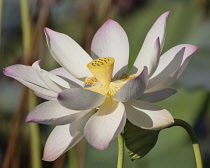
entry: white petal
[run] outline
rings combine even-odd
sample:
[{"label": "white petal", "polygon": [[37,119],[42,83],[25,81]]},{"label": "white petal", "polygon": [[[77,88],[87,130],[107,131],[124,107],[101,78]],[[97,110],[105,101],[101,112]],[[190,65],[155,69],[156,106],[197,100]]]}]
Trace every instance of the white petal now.
[{"label": "white petal", "polygon": [[[141,62],[140,63],[137,68],[136,66],[138,65],[135,66],[135,63],[134,65],[130,73],[129,71],[129,74],[140,74],[143,69],[144,65],[145,66],[148,68],[148,72],[149,76],[153,76],[152,75],[155,71],[158,65],[160,57],[160,41],[158,36],[157,40],[156,40],[153,48],[152,49],[151,47],[152,51],[150,55],[145,55],[144,57],[140,57],[141,59],[136,60]],[[137,73],[136,71],[137,69]]]},{"label": "white petal", "polygon": [[5,68],[4,69],[4,73],[5,75],[13,78],[17,80],[23,84],[24,85],[35,91],[47,96],[53,97],[57,97],[57,93],[51,90],[50,89],[40,78],[36,73],[32,67],[31,66],[19,65],[12,65],[12,66]]},{"label": "white petal", "polygon": [[43,160],[48,161],[53,161],[59,157],[61,155],[67,151],[75,145],[82,139],[83,135],[84,125],[85,125],[87,121],[93,113],[95,111],[92,111],[80,119],[70,124],[65,125],[61,126],[56,126],[54,130],[53,130],[48,138],[45,146]]},{"label": "white petal", "polygon": [[49,49],[52,55],[57,62],[62,66],[70,73],[73,75],[78,78],[84,78],[88,76],[92,76],[88,69],[86,65],[93,60],[92,59],[73,39],[72,39],[68,36],[64,34],[56,32],[48,28],[45,28],[45,33]]},{"label": "white petal", "polygon": [[15,65],[14,65],[4,68],[4,73],[5,75],[13,78],[16,77],[14,78],[19,78],[27,82],[29,82],[40,86],[44,88],[49,89],[49,88],[39,77],[31,66],[22,65],[18,64],[17,64]]},{"label": "white petal", "polygon": [[39,63],[41,61],[35,61],[37,62],[34,62],[32,66],[35,71],[42,81],[52,90],[57,93],[61,92],[62,91],[61,87],[58,86],[55,82],[50,79],[47,73],[47,72],[44,71],[40,68]]},{"label": "white petal", "polygon": [[[135,73],[135,68],[139,68],[138,69],[139,74],[142,70],[144,66],[148,66],[149,70],[151,65],[156,63],[152,61],[154,56],[153,52],[153,47],[158,37],[160,41],[160,53],[162,49],[164,44],[165,39],[166,23],[168,16],[170,12],[168,11],[167,11],[159,17],[150,30],[147,35],[140,51],[135,62],[134,61],[134,66],[132,70],[131,69],[131,73]],[[151,73],[152,75],[152,70]],[[153,68],[152,66],[151,68]]]},{"label": "white petal", "polygon": [[173,73],[168,77],[164,80],[157,84],[152,88],[146,91],[149,92],[160,90],[165,88],[169,86],[175,82],[180,76],[184,70],[195,52],[197,51],[198,47],[193,45],[186,44],[182,44],[174,47],[169,50],[161,56],[160,61],[158,67],[160,68],[158,68],[153,76],[157,75],[160,72],[161,68],[162,66],[162,68],[169,64],[170,64],[171,61],[181,49],[185,47],[185,50],[182,61],[178,69],[178,70]]},{"label": "white petal", "polygon": [[143,94],[147,86],[148,78],[148,74],[147,67],[145,67],[141,74],[138,76],[134,78],[129,80],[126,84],[119,89],[115,95],[114,100],[122,102],[127,102],[133,100],[135,100]]},{"label": "white petal", "polygon": [[152,103],[161,101],[171,96],[177,92],[175,89],[166,88],[166,89],[161,90],[149,93],[146,93],[142,95],[137,99],[139,100],[149,102],[151,102]]},{"label": "white petal", "polygon": [[148,84],[147,90],[150,90],[150,91],[147,92],[151,92],[151,91],[150,89],[154,87],[166,79],[172,74],[178,70],[182,62],[183,56],[184,56],[185,48],[182,48],[181,50],[171,56],[169,61],[168,61],[163,64],[163,62],[160,66],[159,64],[155,72],[149,81]]},{"label": "white petal", "polygon": [[34,91],[34,93],[36,96],[46,100],[57,100],[57,93],[55,97],[52,97],[44,95],[38,92]]},{"label": "white petal", "polygon": [[80,87],[84,87],[84,82],[76,78],[63,68],[59,68],[55,69],[49,72],[51,73],[58,76],[63,79],[69,83],[71,87],[75,87],[79,88]]},{"label": "white petal", "polygon": [[166,110],[154,104],[146,102],[135,100],[130,103],[126,103],[125,106],[127,117],[130,122],[139,127],[144,129],[148,129],[152,130],[161,129],[166,127],[169,126],[174,123],[174,120],[170,113]]},{"label": "white petal", "polygon": [[128,61],[129,55],[129,44],[127,36],[125,32],[121,26],[116,22],[112,20],[108,19],[96,33],[93,39],[91,47],[92,55],[95,59],[99,57],[112,57],[115,59],[115,63],[113,72],[113,76],[118,77],[119,77],[124,73],[126,72],[127,68]]},{"label": "white petal", "polygon": [[78,88],[73,88],[65,90],[64,91],[58,94],[58,100],[60,104],[67,108],[74,110],[86,110],[95,108],[99,106],[104,102],[105,98],[103,95],[96,92],[91,91],[86,89]]},{"label": "white petal", "polygon": [[77,111],[68,109],[59,104],[58,101],[54,100],[56,101],[48,101],[41,104],[35,107],[28,115],[26,119],[26,122],[32,122],[50,125],[63,125],[68,124],[84,116],[88,111]]},{"label": "white petal", "polygon": [[85,126],[84,131],[85,137],[90,144],[94,147],[101,150],[106,149],[109,145],[113,138],[117,136],[116,134],[120,133],[124,127],[125,122],[124,121],[123,117],[125,112],[124,106],[122,103],[118,102],[111,102],[111,101],[107,99],[105,103],[101,105],[100,109],[90,118]]}]

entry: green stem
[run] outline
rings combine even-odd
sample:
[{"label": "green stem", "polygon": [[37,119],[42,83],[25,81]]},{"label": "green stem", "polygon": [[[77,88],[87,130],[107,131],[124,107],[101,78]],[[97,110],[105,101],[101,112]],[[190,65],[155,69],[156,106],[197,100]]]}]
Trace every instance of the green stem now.
[{"label": "green stem", "polygon": [[1,50],[2,38],[1,39],[2,36],[2,21],[3,7],[3,0],[0,0],[0,48]]},{"label": "green stem", "polygon": [[184,121],[179,119],[175,119],[175,123],[170,127],[176,126],[180,126],[186,130],[189,135],[193,145],[193,147],[195,158],[197,168],[203,168],[202,162],[201,153],[197,137],[193,129],[188,123]]},{"label": "green stem", "polygon": [[[41,161],[40,148],[40,138],[39,138],[40,136],[39,125],[35,123],[30,123],[30,138],[31,152],[32,164],[32,168],[39,168],[43,167],[41,165],[40,159]],[[36,102],[36,98],[32,90],[29,90],[29,110],[31,110],[35,107],[37,103]]]},{"label": "green stem", "polygon": [[[29,11],[28,4],[28,0],[21,0],[20,2],[22,25],[23,42],[24,56],[26,63],[29,63],[29,61],[31,58],[30,53],[29,55],[31,48],[31,41],[30,26]],[[40,138],[39,131],[39,127],[37,124],[33,123],[34,124],[30,124],[30,132],[31,150],[32,168],[41,168],[41,164],[40,147],[40,141],[39,136]],[[29,111],[33,109],[36,105],[36,98],[33,92],[31,91],[30,90],[28,94],[29,98],[28,105]]]},{"label": "green stem", "polygon": [[30,58],[27,57],[31,57],[27,54],[29,54],[31,47],[31,41],[30,24],[29,13],[28,4],[28,0],[20,0],[21,4],[20,2],[21,14],[22,27],[23,41],[23,45],[25,61],[27,62]]},{"label": "green stem", "polygon": [[77,164],[76,155],[76,149],[74,146],[69,152],[68,154],[69,156],[68,160],[69,158],[69,168],[77,168]]},{"label": "green stem", "polygon": [[118,157],[117,168],[123,168],[124,156],[124,141],[121,135],[122,134],[118,135]]}]

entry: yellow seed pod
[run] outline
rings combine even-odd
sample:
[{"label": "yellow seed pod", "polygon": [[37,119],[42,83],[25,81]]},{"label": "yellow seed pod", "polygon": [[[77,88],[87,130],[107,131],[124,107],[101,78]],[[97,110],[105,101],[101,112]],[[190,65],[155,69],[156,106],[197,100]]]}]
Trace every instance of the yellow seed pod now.
[{"label": "yellow seed pod", "polygon": [[99,58],[94,60],[87,64],[88,69],[90,70],[92,74],[96,77],[99,82],[103,84],[109,84],[111,80],[114,66],[114,60],[115,62],[114,58],[110,57],[102,57],[104,58]]}]

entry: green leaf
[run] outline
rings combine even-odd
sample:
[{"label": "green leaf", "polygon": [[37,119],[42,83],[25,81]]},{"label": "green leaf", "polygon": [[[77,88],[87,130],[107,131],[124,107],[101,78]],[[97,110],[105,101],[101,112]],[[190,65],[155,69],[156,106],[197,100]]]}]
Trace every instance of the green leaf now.
[{"label": "green leaf", "polygon": [[143,158],[155,145],[157,141],[158,137],[160,131],[156,130],[155,131],[142,129],[134,125],[128,121],[127,122],[124,131],[124,132],[122,135],[123,139],[124,139],[128,154],[132,161]]}]

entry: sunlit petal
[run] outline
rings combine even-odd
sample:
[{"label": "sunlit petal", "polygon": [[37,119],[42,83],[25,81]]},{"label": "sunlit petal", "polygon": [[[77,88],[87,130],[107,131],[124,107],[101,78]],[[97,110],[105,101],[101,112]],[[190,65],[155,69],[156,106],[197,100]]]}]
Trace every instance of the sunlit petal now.
[{"label": "sunlit petal", "polygon": [[90,144],[96,148],[102,150],[107,148],[115,136],[116,138],[116,133],[120,133],[124,127],[125,122],[124,115],[125,111],[124,106],[122,103],[118,102],[112,102],[108,100],[100,107],[100,108],[90,119],[85,126],[84,132],[85,136],[85,137]]},{"label": "sunlit petal", "polygon": [[136,101],[132,101],[131,104],[125,103],[126,114],[129,121],[135,125],[142,128],[147,129],[153,130],[156,129],[161,129],[166,127],[174,123],[174,120],[170,113],[166,110],[154,104],[146,102],[135,100]]},{"label": "sunlit petal", "polygon": [[127,68],[129,53],[129,44],[127,36],[125,32],[121,26],[116,22],[112,20],[109,19],[109,20],[105,22],[102,26],[96,33],[93,39],[91,47],[92,55],[94,59],[98,58],[99,57],[112,57],[115,59],[115,63],[114,67],[113,76],[118,77],[119,77],[124,73],[126,72]]},{"label": "sunlit petal", "polygon": [[50,125],[63,125],[68,124],[84,116],[88,111],[77,111],[68,109],[59,104],[58,101],[54,100],[56,101],[48,101],[41,104],[35,107],[28,115],[26,119],[26,122],[32,122]]},{"label": "sunlit petal", "polygon": [[168,16],[170,12],[168,11],[167,11],[159,17],[150,30],[147,35],[145,39],[141,49],[134,63],[133,70],[132,68],[131,72],[136,73],[136,68],[138,69],[138,73],[140,73],[142,70],[144,66],[148,66],[149,69],[153,67],[152,66],[155,62],[153,64],[153,57],[155,56],[153,47],[158,38],[159,38],[160,44],[160,53],[162,49],[164,44],[165,38],[166,24]]},{"label": "sunlit petal", "polygon": [[45,28],[45,33],[47,41],[48,47],[52,55],[57,62],[73,75],[78,78],[84,78],[88,76],[91,76],[91,74],[87,68],[86,66],[92,59],[75,41],[68,36],[64,34],[56,32],[48,28]]}]

